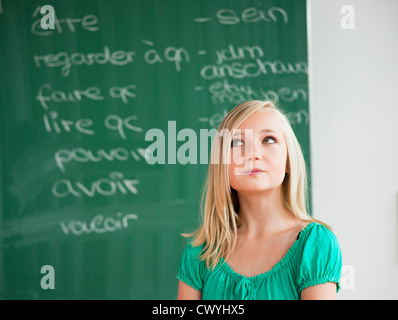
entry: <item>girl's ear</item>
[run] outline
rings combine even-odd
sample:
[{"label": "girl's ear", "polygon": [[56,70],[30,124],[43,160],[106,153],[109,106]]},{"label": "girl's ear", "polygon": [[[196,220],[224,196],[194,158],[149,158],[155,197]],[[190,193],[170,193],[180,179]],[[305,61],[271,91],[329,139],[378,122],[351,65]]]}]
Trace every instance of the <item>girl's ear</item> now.
[{"label": "girl's ear", "polygon": [[288,161],[287,160],[285,171],[286,174],[289,174],[290,172],[290,166]]}]

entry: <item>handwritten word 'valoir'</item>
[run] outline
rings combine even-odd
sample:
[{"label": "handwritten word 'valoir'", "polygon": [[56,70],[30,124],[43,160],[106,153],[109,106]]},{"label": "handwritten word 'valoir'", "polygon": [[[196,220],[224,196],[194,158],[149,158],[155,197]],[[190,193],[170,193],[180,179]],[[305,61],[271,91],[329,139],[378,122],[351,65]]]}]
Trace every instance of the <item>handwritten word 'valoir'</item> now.
[{"label": "handwritten word 'valoir'", "polygon": [[137,220],[138,216],[135,214],[128,214],[124,215],[119,212],[116,214],[117,218],[109,217],[104,217],[101,213],[93,217],[90,222],[75,220],[73,219],[66,223],[61,221],[60,225],[64,234],[66,235],[71,234],[77,236],[84,234],[112,232],[123,229],[128,228],[129,224],[129,220]]}]

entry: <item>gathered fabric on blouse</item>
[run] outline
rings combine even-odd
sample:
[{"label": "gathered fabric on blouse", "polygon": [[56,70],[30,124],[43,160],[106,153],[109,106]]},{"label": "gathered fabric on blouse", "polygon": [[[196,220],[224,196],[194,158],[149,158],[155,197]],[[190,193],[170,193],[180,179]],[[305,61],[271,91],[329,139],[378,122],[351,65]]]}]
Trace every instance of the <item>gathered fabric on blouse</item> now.
[{"label": "gathered fabric on blouse", "polygon": [[222,257],[213,271],[207,267],[205,261],[199,258],[205,244],[194,248],[190,242],[182,253],[177,278],[202,293],[202,300],[299,300],[301,291],[307,287],[330,282],[336,283],[336,291],[339,292],[342,263],[341,250],[336,236],[323,225],[313,222],[303,229],[296,240],[285,255],[271,270],[252,277],[247,277],[235,272]]}]

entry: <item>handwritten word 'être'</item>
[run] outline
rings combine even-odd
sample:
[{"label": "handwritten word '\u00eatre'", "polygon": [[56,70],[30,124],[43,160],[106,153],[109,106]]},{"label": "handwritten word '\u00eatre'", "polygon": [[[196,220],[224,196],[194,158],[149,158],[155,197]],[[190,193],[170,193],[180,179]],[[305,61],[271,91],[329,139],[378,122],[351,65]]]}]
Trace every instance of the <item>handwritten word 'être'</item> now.
[{"label": "handwritten word '\u00eatre'", "polygon": [[137,220],[138,216],[135,214],[129,214],[123,215],[119,211],[116,218],[108,217],[104,217],[103,215],[99,214],[93,217],[90,222],[75,220],[73,219],[66,223],[61,221],[60,225],[64,234],[66,235],[71,234],[77,236],[84,234],[97,233],[113,232],[119,230],[123,229],[128,228],[129,224],[129,220]]},{"label": "handwritten word '\u00eatre'", "polygon": [[39,13],[41,10],[41,6],[38,6],[33,13],[33,17],[39,16],[39,19],[34,21],[31,27],[32,34],[40,36],[49,36],[55,33],[61,34],[67,31],[73,33],[80,30],[85,30],[91,32],[95,32],[99,30],[98,21],[97,16],[91,14],[87,15],[82,18],[72,18],[68,17],[59,19],[54,11],[54,29],[42,29],[41,24],[42,17]]}]

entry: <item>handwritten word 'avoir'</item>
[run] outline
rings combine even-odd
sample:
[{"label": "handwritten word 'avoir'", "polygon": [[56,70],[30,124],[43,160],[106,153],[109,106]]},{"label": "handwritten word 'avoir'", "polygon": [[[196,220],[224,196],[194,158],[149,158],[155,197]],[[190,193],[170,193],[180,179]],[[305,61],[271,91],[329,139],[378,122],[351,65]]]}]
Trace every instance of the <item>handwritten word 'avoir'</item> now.
[{"label": "handwritten word 'avoir'", "polygon": [[136,187],[140,180],[132,180],[124,179],[122,173],[118,172],[111,172],[108,178],[102,178],[92,182],[87,185],[77,181],[73,181],[66,179],[57,180],[52,187],[52,194],[58,198],[64,198],[69,196],[76,197],[87,196],[92,198],[96,195],[108,196],[112,196],[118,193],[127,194],[138,194]]},{"label": "handwritten word 'avoir'", "polygon": [[39,68],[43,65],[51,68],[54,67],[61,67],[61,74],[65,77],[69,75],[72,66],[85,65],[89,66],[96,65],[109,64],[121,66],[134,62],[135,51],[127,51],[119,50],[111,53],[109,48],[106,45],[103,52],[95,53],[81,53],[77,52],[70,54],[66,52],[60,52],[56,54],[40,55],[34,55],[33,57],[36,67]]},{"label": "handwritten word 'avoir'", "polygon": [[137,220],[138,216],[135,214],[128,214],[123,216],[119,211],[117,214],[117,218],[108,217],[104,218],[104,216],[100,214],[96,215],[89,223],[84,221],[74,220],[70,220],[66,225],[64,221],[60,223],[62,230],[65,235],[71,234],[77,236],[84,234],[97,233],[113,232],[119,230],[127,228],[129,220]]}]

